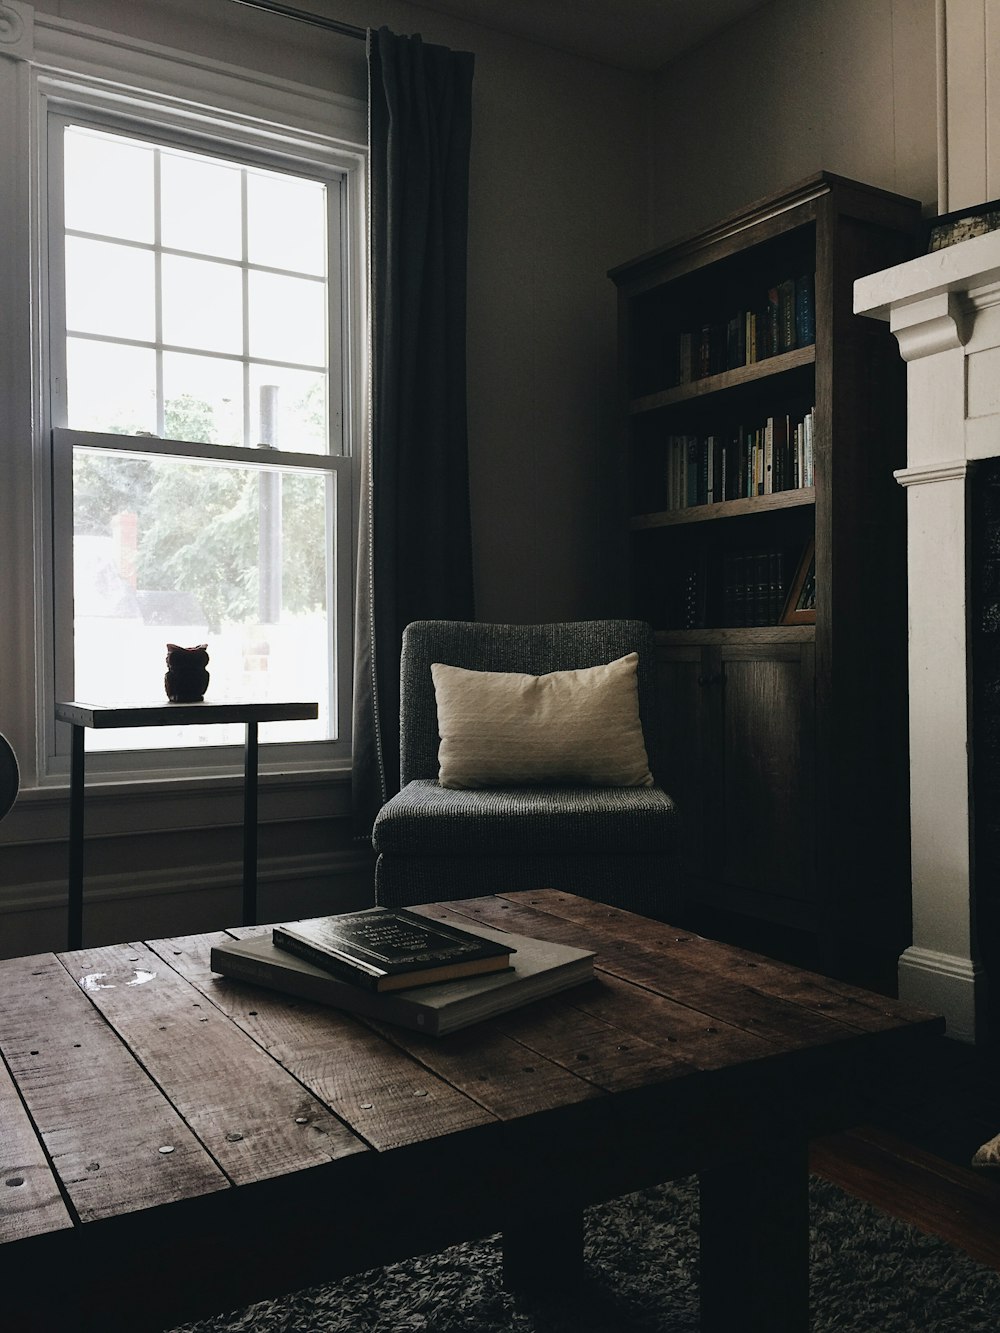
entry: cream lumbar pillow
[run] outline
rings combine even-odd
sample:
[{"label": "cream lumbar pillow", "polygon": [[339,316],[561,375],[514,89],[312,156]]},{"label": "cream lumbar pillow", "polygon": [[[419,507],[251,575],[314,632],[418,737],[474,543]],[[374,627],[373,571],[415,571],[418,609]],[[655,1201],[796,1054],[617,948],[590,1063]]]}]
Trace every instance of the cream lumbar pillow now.
[{"label": "cream lumbar pillow", "polygon": [[451,788],[474,788],[547,783],[630,786],[653,784],[638,710],[637,654],[632,653],[608,664],[539,675],[469,670],[439,663],[431,664],[438,710],[440,786]]}]

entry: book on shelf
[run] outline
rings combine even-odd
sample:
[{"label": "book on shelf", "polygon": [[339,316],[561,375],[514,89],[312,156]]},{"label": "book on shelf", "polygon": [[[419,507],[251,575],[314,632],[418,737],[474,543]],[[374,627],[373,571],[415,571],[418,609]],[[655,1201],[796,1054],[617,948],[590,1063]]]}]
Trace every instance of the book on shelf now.
[{"label": "book on shelf", "polygon": [[815,277],[813,273],[805,273],[795,280],[795,311],[794,316],[796,341],[798,346],[807,346],[815,343]]},{"label": "book on shelf", "polygon": [[811,273],[783,277],[761,291],[759,297],[721,319],[700,320],[687,329],[667,334],[665,374],[666,388],[680,386],[724,372],[752,365],[784,352],[812,345],[815,341],[815,276]]},{"label": "book on shelf", "polygon": [[342,981],[318,966],[277,947],[269,935],[229,940],[211,948],[210,963],[212,971],[236,981],[259,985],[284,994],[324,1004],[362,1016],[434,1036],[442,1036],[594,979],[594,952],[495,930],[476,924],[475,933],[509,951],[513,964],[508,970],[477,975],[412,989],[377,992]]},{"label": "book on shelf", "polygon": [[[777,413],[758,424],[743,424],[728,429],[725,433],[668,435],[659,447],[659,472],[649,473],[651,450],[638,457],[633,475],[635,512],[670,511],[813,486],[813,408],[803,414],[800,408],[798,413]],[[659,507],[654,498],[663,500]]]},{"label": "book on shelf", "polygon": [[724,625],[733,628],[773,625],[779,623],[786,600],[787,590],[787,563],[785,549],[776,547],[726,552],[722,562],[722,614]]},{"label": "book on shelf", "polygon": [[378,907],[273,926],[272,935],[274,946],[316,965],[337,978],[371,991],[401,990],[509,968],[512,945],[404,910]]}]

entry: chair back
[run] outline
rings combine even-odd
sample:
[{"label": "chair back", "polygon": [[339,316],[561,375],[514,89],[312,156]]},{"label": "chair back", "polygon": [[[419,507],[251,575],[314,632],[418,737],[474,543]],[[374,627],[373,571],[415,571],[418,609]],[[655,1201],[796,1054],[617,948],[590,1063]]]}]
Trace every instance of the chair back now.
[{"label": "chair back", "polygon": [[652,629],[647,623],[636,620],[596,620],[579,622],[540,624],[493,624],[463,621],[416,621],[405,627],[402,640],[400,692],[401,696],[400,771],[401,785],[418,778],[436,778],[439,770],[438,757],[439,740],[436,701],[431,671],[434,661],[471,670],[525,673],[535,675],[602,665],[635,651],[638,655],[639,708],[651,771],[656,779],[658,734],[655,711],[655,667]]}]

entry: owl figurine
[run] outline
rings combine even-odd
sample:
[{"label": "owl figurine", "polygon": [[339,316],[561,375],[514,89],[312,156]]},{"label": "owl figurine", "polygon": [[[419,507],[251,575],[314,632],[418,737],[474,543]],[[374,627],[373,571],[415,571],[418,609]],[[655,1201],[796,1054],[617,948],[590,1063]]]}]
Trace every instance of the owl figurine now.
[{"label": "owl figurine", "polygon": [[167,670],[164,680],[166,694],[169,701],[179,703],[193,703],[202,701],[208,686],[210,677],[207,668],[209,657],[206,643],[188,648],[168,643],[166,660]]}]

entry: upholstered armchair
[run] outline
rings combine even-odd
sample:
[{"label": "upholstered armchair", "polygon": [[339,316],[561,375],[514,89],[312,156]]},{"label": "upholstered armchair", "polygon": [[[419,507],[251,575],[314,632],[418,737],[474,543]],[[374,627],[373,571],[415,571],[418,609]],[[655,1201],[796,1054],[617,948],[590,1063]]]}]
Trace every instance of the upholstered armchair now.
[{"label": "upholstered armchair", "polygon": [[[676,865],[676,809],[673,801],[654,781],[657,767],[652,631],[644,622],[627,620],[600,620],[565,624],[524,625],[434,621],[414,622],[403,633],[401,665],[401,790],[379,811],[372,834],[376,853],[376,901],[389,907],[540,887],[561,889],[666,920],[677,907],[679,877]],[[505,695],[474,693],[487,685],[505,687],[509,678],[470,677],[468,673],[523,673],[532,678],[567,672],[540,685],[569,683],[572,691],[601,689],[583,726],[597,725],[586,773],[548,779],[529,755],[524,774],[496,776],[495,760],[518,732]],[[457,672],[436,671],[447,724],[439,731],[438,700],[432,664],[461,669]],[[465,712],[454,713],[455,692],[472,687]],[[542,728],[546,738],[560,733],[558,706],[552,727]],[[464,722],[465,733],[453,735],[453,716]],[[633,746],[616,768],[621,746]],[[529,696],[536,695],[535,682],[526,681]],[[446,785],[457,771],[460,785]],[[461,754],[465,741],[475,753]]]}]

